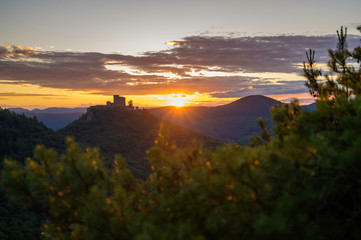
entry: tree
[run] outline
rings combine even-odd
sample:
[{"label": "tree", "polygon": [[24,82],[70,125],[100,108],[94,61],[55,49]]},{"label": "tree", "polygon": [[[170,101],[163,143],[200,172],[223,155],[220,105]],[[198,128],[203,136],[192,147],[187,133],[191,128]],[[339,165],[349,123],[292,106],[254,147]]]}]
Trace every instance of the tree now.
[{"label": "tree", "polygon": [[128,101],[128,106],[131,108],[133,108],[133,101],[131,100]]},{"label": "tree", "polygon": [[[361,95],[361,71],[360,67],[354,67],[354,62],[360,64],[361,58],[361,50],[360,46],[355,48],[352,53],[348,50],[347,39],[347,28],[341,27],[340,31],[337,31],[338,43],[335,50],[329,50],[329,55],[330,59],[328,62],[329,70],[332,74],[325,75],[326,82],[319,82],[317,78],[322,75],[321,70],[316,68],[315,67],[315,52],[310,49],[306,54],[307,58],[307,63],[304,63],[304,75],[307,80],[305,84],[309,89],[311,96],[318,98],[335,98],[340,95],[344,96],[348,98],[353,95]],[[361,26],[358,27],[361,33]],[[332,77],[334,73],[336,77]]]},{"label": "tree", "polygon": [[136,197],[135,186],[135,179],[125,165],[125,160],[117,156],[114,161],[114,166],[113,170],[108,170],[100,158],[98,150],[94,149],[82,152],[72,139],[68,137],[67,144],[67,153],[60,156],[52,150],[38,146],[34,152],[35,160],[27,159],[25,167],[20,166],[17,162],[6,160],[4,170],[1,179],[5,189],[10,193],[9,199],[24,206],[33,206],[43,211],[47,218],[43,228],[47,235],[56,239],[107,239],[128,238],[127,222],[132,220],[132,216],[127,215],[133,213],[127,209],[132,207],[132,200]]},{"label": "tree", "polygon": [[271,141],[272,135],[271,136],[271,131],[267,129],[268,120],[264,120],[263,118],[259,118],[257,121],[257,123],[261,129],[260,136],[251,137],[250,140],[250,145],[253,146],[261,145],[267,143]]},{"label": "tree", "polygon": [[309,93],[314,97],[318,97],[320,92],[319,88],[319,84],[317,80],[318,77],[322,75],[321,70],[319,69],[315,69],[314,64],[315,66],[316,61],[315,60],[315,52],[310,49],[308,53],[307,51],[306,54],[308,65],[307,63],[307,66],[305,62],[303,62],[304,69],[303,67],[304,72],[304,76],[308,79],[305,83],[306,87],[310,88],[309,89]]}]

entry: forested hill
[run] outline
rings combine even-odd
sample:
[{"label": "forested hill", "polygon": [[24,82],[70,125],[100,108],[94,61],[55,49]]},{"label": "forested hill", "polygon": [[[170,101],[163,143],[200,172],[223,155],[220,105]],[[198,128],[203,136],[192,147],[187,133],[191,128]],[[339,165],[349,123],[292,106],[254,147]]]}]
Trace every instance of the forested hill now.
[{"label": "forested hill", "polygon": [[9,110],[0,108],[0,162],[2,162],[5,156],[23,162],[27,157],[31,157],[34,149],[37,144],[41,144],[61,152],[65,149],[64,137],[60,134],[47,127],[43,124],[38,122],[37,117],[29,118],[24,115],[20,115],[9,111]]},{"label": "forested hill", "polygon": [[164,119],[174,122],[183,126],[203,133],[210,136],[226,141],[234,141],[241,144],[248,144],[251,136],[255,136],[259,134],[260,129],[257,123],[257,119],[260,117],[270,120],[271,116],[270,107],[277,105],[282,105],[282,103],[274,99],[259,95],[252,95],[240,99],[231,103],[225,105],[214,107],[186,107],[182,108],[170,107],[155,108],[150,110],[152,113]]},{"label": "forested hill", "polygon": [[[54,131],[38,121],[36,117],[30,118],[22,114],[17,114],[6,109],[0,109],[0,171],[3,164],[4,158],[10,158],[23,163],[27,157],[32,157],[35,146],[38,144],[44,145],[59,152],[63,152],[65,148],[64,135],[72,135],[85,147],[99,147],[105,160],[113,160],[115,154],[119,153],[127,159],[128,166],[137,177],[145,177],[150,171],[149,164],[145,157],[146,150],[153,146],[159,130],[161,120],[143,109],[139,111],[113,108],[92,107],[90,112],[60,131]],[[26,211],[8,204],[1,188],[0,190],[0,239],[40,239],[40,229],[43,219],[37,214],[30,211]],[[192,139],[199,139],[203,141],[206,146],[215,146],[221,142],[206,136],[173,124],[168,124],[170,129],[170,133],[172,137],[178,145],[184,146],[190,143]]]},{"label": "forested hill", "polygon": [[[2,169],[4,158],[10,158],[23,163],[27,157],[32,157],[35,146],[41,144],[51,148],[59,152],[64,152],[65,146],[64,136],[59,133],[54,131],[38,121],[36,117],[30,118],[24,115],[20,115],[9,111],[10,110],[0,108],[0,171]],[[41,239],[41,233],[40,229],[43,220],[40,215],[33,212],[24,210],[21,208],[10,205],[5,197],[2,189],[0,187],[0,239]]]},{"label": "forested hill", "polygon": [[[64,135],[74,136],[76,141],[85,146],[94,147],[99,147],[101,154],[108,161],[112,161],[115,154],[120,154],[126,158],[128,166],[135,175],[139,177],[144,177],[148,175],[150,170],[148,161],[145,159],[146,151],[153,146],[158,134],[162,120],[146,110],[132,110],[124,108],[99,106],[89,107],[88,112],[79,119],[59,131]],[[194,138],[202,141],[206,147],[214,147],[221,142],[205,135],[185,128],[172,123],[167,122],[166,124],[169,129],[171,139],[179,146],[185,146],[191,143]]]}]

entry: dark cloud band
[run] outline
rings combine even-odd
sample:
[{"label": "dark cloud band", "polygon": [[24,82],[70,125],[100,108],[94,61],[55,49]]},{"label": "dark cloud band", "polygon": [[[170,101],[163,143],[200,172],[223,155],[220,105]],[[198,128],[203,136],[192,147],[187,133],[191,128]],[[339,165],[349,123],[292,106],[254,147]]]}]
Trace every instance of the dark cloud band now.
[{"label": "dark cloud band", "polygon": [[[307,91],[303,86],[303,82],[290,79],[286,82],[275,79],[270,81],[265,77],[259,77],[256,73],[294,73],[301,74],[302,70],[298,67],[305,58],[305,51],[309,48],[315,49],[318,62],[325,62],[327,58],[327,50],[336,46],[337,38],[333,36],[274,36],[252,37],[217,37],[189,36],[180,41],[173,41],[171,49],[154,52],[146,52],[139,56],[134,56],[119,54],[109,54],[93,52],[74,52],[38,51],[25,47],[0,47],[0,79],[2,83],[13,84],[27,83],[39,85],[45,87],[87,91],[98,94],[111,94],[115,92],[127,95],[162,94],[173,92],[193,93],[194,92],[209,93],[214,97],[224,98],[229,97],[239,97],[251,94],[263,94],[298,93]],[[360,36],[348,36],[350,49],[359,43]],[[253,73],[250,76],[236,73]],[[199,73],[196,77],[192,72]]]}]

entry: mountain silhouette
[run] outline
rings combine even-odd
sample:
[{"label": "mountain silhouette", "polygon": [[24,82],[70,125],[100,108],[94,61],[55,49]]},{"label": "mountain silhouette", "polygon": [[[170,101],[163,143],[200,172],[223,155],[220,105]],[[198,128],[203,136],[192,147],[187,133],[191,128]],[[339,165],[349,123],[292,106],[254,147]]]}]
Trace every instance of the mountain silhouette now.
[{"label": "mountain silhouette", "polygon": [[32,117],[36,116],[37,119],[43,123],[48,127],[54,130],[57,130],[64,127],[68,124],[78,119],[82,114],[86,113],[86,108],[81,107],[77,108],[63,108],[54,107],[50,108],[42,109],[37,109],[29,110],[21,108],[9,108],[10,111],[20,114],[23,114],[28,117]]},{"label": "mountain silhouette", "polygon": [[281,102],[271,98],[260,95],[254,95],[245,97],[225,105],[214,107],[185,107],[181,108],[171,107],[166,107],[150,109],[150,112],[164,119],[174,122],[183,126],[200,132],[223,141],[234,141],[241,144],[248,144],[251,136],[258,135],[260,130],[257,124],[257,119],[260,117],[271,120],[271,115],[270,108],[276,105],[282,105]]}]

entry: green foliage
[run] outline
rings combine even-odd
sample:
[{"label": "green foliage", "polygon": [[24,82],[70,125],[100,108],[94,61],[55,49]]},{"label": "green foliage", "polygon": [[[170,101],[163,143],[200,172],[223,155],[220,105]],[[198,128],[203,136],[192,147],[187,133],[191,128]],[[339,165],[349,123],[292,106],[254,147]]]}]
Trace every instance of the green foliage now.
[{"label": "green foliage", "polygon": [[347,28],[341,27],[340,31],[337,31],[338,43],[335,50],[329,50],[330,59],[328,62],[329,69],[332,74],[330,75],[326,75],[326,82],[320,82],[317,78],[322,75],[321,70],[315,67],[314,51],[309,50],[309,53],[306,52],[308,62],[304,64],[304,75],[308,80],[304,83],[309,89],[310,92],[313,96],[326,101],[330,98],[335,98],[341,95],[348,97],[361,94],[361,74],[360,65],[356,68],[354,63],[360,64],[361,57],[361,50],[360,46],[356,47],[351,53],[348,49],[347,40]]},{"label": "green foliage", "polygon": [[24,239],[25,240],[33,240],[41,238],[40,232],[41,222],[41,217],[37,214],[31,211],[26,211],[22,209],[17,208],[12,205],[8,203],[4,193],[0,191],[0,239],[5,240],[15,239],[18,240]]},{"label": "green foliage", "polygon": [[316,62],[315,59],[315,51],[312,51],[310,48],[309,52],[306,52],[306,55],[308,64],[306,65],[305,61],[303,64],[304,68],[303,67],[304,72],[304,76],[309,80],[305,82],[306,87],[310,88],[309,89],[309,93],[314,97],[317,97],[319,92],[319,85],[317,81],[317,78],[322,75],[321,71],[320,69],[316,69],[314,66]]},{"label": "green foliage", "polygon": [[[36,117],[30,118],[10,112],[9,110],[0,108],[0,171],[2,168],[4,156],[5,157],[13,159],[19,162],[23,162],[28,157],[32,156],[34,148],[38,144],[43,144],[58,151],[63,151],[65,147],[63,137],[59,134],[48,128],[41,123],[39,123]],[[35,211],[26,211],[9,204],[2,189],[0,187],[0,239],[40,239],[40,228],[42,220],[41,215]]]},{"label": "green foliage", "polygon": [[261,145],[270,142],[272,137],[271,132],[271,131],[267,129],[268,120],[267,119],[259,118],[257,121],[258,126],[261,128],[260,136],[251,137],[250,140],[250,145],[252,146]]},{"label": "green foliage", "polygon": [[24,115],[20,115],[10,112],[9,110],[0,108],[0,161],[5,157],[11,158],[22,162],[28,157],[32,155],[33,150],[37,144],[44,144],[48,147],[53,148],[58,151],[62,151],[64,148],[64,143],[63,136],[53,131],[37,121],[36,117],[32,118],[29,118]]},{"label": "green foliage", "polygon": [[149,239],[167,239],[171,236],[175,239],[231,239],[238,236],[252,236],[253,232],[252,224],[259,211],[264,208],[265,203],[261,193],[265,184],[264,179],[260,177],[260,163],[258,159],[259,153],[250,148],[242,148],[236,145],[224,146],[213,152],[202,148],[196,143],[189,147],[184,149],[175,148],[168,140],[167,134],[160,134],[157,146],[151,149],[148,155],[154,171],[151,175],[147,185],[150,191],[145,201],[152,200],[148,212],[147,227],[141,234]]},{"label": "green foliage", "polygon": [[[99,157],[99,151],[95,149],[88,149],[83,153],[75,142],[68,137],[67,144],[67,153],[60,156],[54,151],[40,146],[36,148],[33,159],[28,158],[24,167],[13,161],[6,160],[2,177],[2,184],[9,193],[9,199],[24,206],[34,206],[41,209],[48,219],[43,227],[46,236],[57,239],[100,239],[116,239],[115,235],[124,238],[128,235],[126,229],[122,230],[127,224],[124,220],[129,220],[127,210],[132,203],[131,199],[134,194],[135,181],[133,176],[125,166],[124,158],[116,157],[114,161],[114,167],[111,172],[104,166],[103,162]],[[121,233],[113,233],[115,228]]]},{"label": "green foliage", "polygon": [[[67,153],[59,156],[52,150],[39,146],[34,153],[34,160],[28,158],[24,167],[13,161],[6,160],[2,175],[2,184],[8,193],[11,201],[26,206],[35,206],[41,209],[48,218],[43,228],[45,235],[58,239],[109,239],[138,238],[165,239],[176,233],[175,239],[194,238],[208,238],[224,228],[230,231],[226,238],[242,233],[250,234],[252,230],[249,220],[254,217],[254,211],[262,206],[259,190],[264,183],[262,179],[256,177],[258,162],[253,162],[254,151],[248,148],[248,157],[238,161],[243,154],[236,145],[226,147],[216,152],[203,149],[196,143],[182,150],[177,148],[170,141],[166,130],[162,127],[156,146],[150,150],[148,155],[153,167],[153,172],[148,181],[136,180],[126,167],[124,159],[117,157],[114,162],[114,168],[110,169],[104,167],[97,150],[88,149],[83,153],[71,139],[67,139]],[[235,213],[243,210],[242,218]]]},{"label": "green foliage", "polygon": [[[251,147],[232,144],[219,147],[215,150],[204,149],[198,141],[185,148],[179,148],[170,136],[170,131],[162,125],[155,146],[149,150],[147,156],[150,161],[152,172],[147,180],[135,179],[126,167],[124,159],[116,157],[112,168],[106,168],[96,149],[81,150],[72,139],[67,139],[67,152],[60,156],[52,150],[37,146],[34,160],[28,159],[24,166],[14,161],[6,160],[0,183],[8,193],[10,200],[24,206],[31,206],[41,208],[48,219],[43,228],[45,236],[56,239],[282,239],[361,239],[361,208],[361,106],[360,85],[352,82],[360,70],[348,66],[338,74],[335,80],[327,79],[335,84],[331,90],[329,82],[309,85],[317,97],[317,111],[303,111],[295,99],[291,104],[273,108],[274,134],[271,140],[262,119],[259,123],[263,129],[258,143]],[[342,39],[346,37],[341,30],[339,50],[346,44]]]}]

